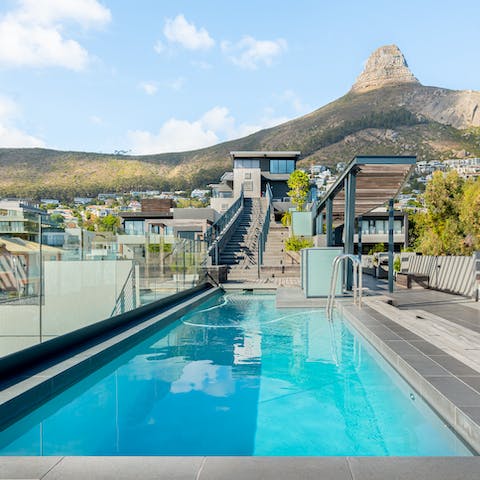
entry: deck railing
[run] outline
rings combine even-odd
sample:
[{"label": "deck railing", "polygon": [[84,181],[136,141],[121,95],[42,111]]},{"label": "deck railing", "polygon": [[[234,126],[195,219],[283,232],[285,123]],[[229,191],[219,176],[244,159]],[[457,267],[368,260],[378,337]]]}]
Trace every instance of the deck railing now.
[{"label": "deck railing", "polygon": [[215,222],[209,227],[205,233],[204,238],[209,248],[213,245],[213,243],[221,237],[225,229],[231,221],[236,215],[243,207],[243,190],[240,195],[224,214]]},{"label": "deck railing", "polygon": [[244,195],[242,189],[240,195],[230,207],[221,217],[208,228],[204,235],[204,239],[207,245],[208,253],[214,265],[218,265],[219,256],[222,240],[229,231],[235,221],[242,212],[244,204]]},{"label": "deck railing", "polygon": [[267,200],[267,207],[264,218],[261,231],[259,235],[258,248],[258,276],[260,276],[260,268],[263,263],[263,255],[265,251],[265,248],[270,226],[270,220],[272,208],[272,200],[273,196],[270,184],[267,184],[265,197]]},{"label": "deck railing", "polygon": [[132,262],[132,266],[128,275],[117,298],[115,305],[110,316],[121,314],[134,309],[139,305],[139,295],[137,275],[136,275],[138,267]]}]

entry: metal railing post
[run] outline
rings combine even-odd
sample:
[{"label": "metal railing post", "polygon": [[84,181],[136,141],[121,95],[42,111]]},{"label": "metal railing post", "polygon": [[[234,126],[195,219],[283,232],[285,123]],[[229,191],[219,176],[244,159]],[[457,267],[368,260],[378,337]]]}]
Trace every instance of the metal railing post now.
[{"label": "metal railing post", "polygon": [[362,302],[363,283],[362,282],[363,269],[361,263],[361,261],[358,257],[351,254],[343,254],[336,256],[332,263],[332,272],[330,288],[330,292],[327,301],[326,308],[327,318],[331,321],[335,297],[335,292],[337,284],[339,266],[344,262],[348,264],[349,260],[352,262],[353,278],[353,296],[354,304],[361,308]]}]

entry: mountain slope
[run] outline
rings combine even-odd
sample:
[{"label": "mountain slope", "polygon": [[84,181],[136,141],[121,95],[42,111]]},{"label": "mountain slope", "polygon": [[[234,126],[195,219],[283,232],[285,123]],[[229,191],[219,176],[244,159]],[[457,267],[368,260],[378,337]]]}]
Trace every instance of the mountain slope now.
[{"label": "mountain slope", "polygon": [[0,196],[49,196],[70,197],[76,194],[94,194],[104,191],[119,191],[153,188],[180,188],[198,186],[217,180],[223,171],[231,168],[229,152],[233,150],[301,150],[302,164],[307,165],[315,162],[331,165],[341,161],[348,161],[356,154],[416,154],[421,159],[441,159],[471,155],[480,156],[480,91],[457,91],[421,85],[409,69],[404,57],[396,46],[385,46],[380,48],[371,55],[363,72],[346,95],[309,114],[275,127],[258,132],[246,137],[198,150],[188,152],[141,156],[108,155],[78,152],[65,152],[43,149],[0,149]]}]

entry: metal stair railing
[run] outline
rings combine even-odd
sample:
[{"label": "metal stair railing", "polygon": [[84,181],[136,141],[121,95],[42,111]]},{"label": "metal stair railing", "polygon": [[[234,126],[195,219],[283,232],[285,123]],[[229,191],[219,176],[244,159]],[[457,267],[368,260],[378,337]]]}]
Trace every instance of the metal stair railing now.
[{"label": "metal stair railing", "polygon": [[244,234],[242,245],[239,249],[245,254],[236,266],[231,267],[245,270],[258,263],[255,259],[255,254],[258,249],[257,245],[259,236],[262,214],[261,204],[258,204],[253,200],[250,215],[249,228],[245,235]]},{"label": "metal stair railing", "polygon": [[265,214],[262,227],[259,235],[258,248],[258,256],[257,260],[258,270],[258,278],[260,278],[261,266],[263,263],[263,255],[265,251],[266,242],[270,227],[270,220],[272,209],[272,202],[273,194],[271,189],[270,184],[266,184],[266,190],[267,208]]},{"label": "metal stair railing", "polygon": [[207,229],[204,235],[204,239],[207,244],[207,250],[209,255],[214,251],[214,264],[218,264],[219,254],[219,242],[228,231],[243,210],[244,202],[244,195],[242,190],[239,197],[235,201],[225,213]]},{"label": "metal stair railing", "polygon": [[129,272],[121,290],[118,296],[114,307],[111,313],[111,317],[116,315],[121,314],[134,309],[139,306],[137,296],[137,290],[136,267],[134,263],[132,263],[132,266]]},{"label": "metal stair railing", "polygon": [[333,308],[335,300],[335,292],[337,284],[339,267],[346,262],[351,261],[354,269],[353,276],[353,301],[360,309],[362,305],[362,294],[363,290],[362,285],[362,275],[363,273],[361,261],[359,257],[351,254],[341,254],[334,258],[332,265],[332,274],[330,288],[330,292],[327,301],[326,309],[327,317],[330,321],[332,318]]}]

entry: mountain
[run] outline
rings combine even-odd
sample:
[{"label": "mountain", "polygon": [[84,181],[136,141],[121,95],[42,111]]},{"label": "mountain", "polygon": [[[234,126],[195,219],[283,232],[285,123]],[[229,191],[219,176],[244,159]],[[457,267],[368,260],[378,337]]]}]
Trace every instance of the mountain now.
[{"label": "mountain", "polygon": [[469,156],[480,156],[480,91],[458,91],[422,85],[412,73],[402,53],[396,45],[389,45],[378,48],[366,62],[364,69],[346,95],[306,115],[283,124],[245,137],[206,148],[187,152],[142,156],[111,155],[77,152],[65,152],[43,149],[0,149],[0,196],[51,196],[68,197],[110,191],[141,190],[151,188],[181,188],[199,186],[217,180],[223,171],[231,168],[229,152],[233,150],[298,150],[302,151],[301,166],[316,163],[332,165],[340,161],[348,161],[356,154],[416,154],[420,160],[442,159]]}]

